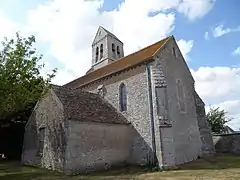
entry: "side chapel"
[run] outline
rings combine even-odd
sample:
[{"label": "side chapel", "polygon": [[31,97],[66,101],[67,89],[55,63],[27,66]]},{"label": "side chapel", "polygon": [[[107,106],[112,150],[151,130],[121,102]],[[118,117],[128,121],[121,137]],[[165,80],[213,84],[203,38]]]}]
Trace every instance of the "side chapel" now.
[{"label": "side chapel", "polygon": [[37,103],[25,128],[25,133],[22,157],[22,163],[37,166],[70,174],[85,173],[127,164],[132,165],[167,167],[182,164],[193,160],[200,156],[214,153],[214,149],[211,132],[206,121],[204,103],[195,90],[195,82],[176,42],[174,36],[167,37],[134,53],[124,56],[123,43],[112,33],[100,26],[92,44],[92,65],[85,75],[74,80],[62,86],[53,85],[50,91]]}]

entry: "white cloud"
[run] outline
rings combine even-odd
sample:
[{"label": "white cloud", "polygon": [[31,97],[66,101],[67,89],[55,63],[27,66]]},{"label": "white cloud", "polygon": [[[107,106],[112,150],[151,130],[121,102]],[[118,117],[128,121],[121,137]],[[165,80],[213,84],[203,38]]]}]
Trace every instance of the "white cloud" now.
[{"label": "white cloud", "polygon": [[224,35],[228,34],[232,32],[235,32],[240,31],[240,26],[236,28],[231,28],[233,29],[229,28],[224,28],[224,26],[222,25],[218,25],[220,26],[215,27],[212,32],[214,37],[216,37],[214,38],[220,37]]},{"label": "white cloud", "polygon": [[205,32],[204,36],[205,40],[209,40],[210,39],[209,34],[209,32]]},{"label": "white cloud", "polygon": [[[227,113],[227,117],[231,118],[232,120],[225,125],[228,125],[235,130],[240,130],[240,113],[239,109],[240,105],[240,100],[227,100],[229,101],[225,101],[218,104],[210,105],[213,107],[218,107],[222,110],[223,108]],[[210,108],[208,107],[210,106],[206,106],[206,112],[208,112]]]},{"label": "white cloud", "polygon": [[206,112],[210,111],[209,110],[209,105],[215,107],[219,107],[227,112],[229,117],[234,119],[230,122],[226,124],[235,130],[239,130],[240,126],[240,109],[239,111],[240,103],[240,67],[233,68],[229,67],[201,67],[195,71],[191,69],[192,74],[195,80],[195,84],[196,90],[205,102],[206,106]]},{"label": "white cloud", "polygon": [[195,70],[191,70],[193,76],[196,82],[196,90],[197,90],[202,98],[209,101],[212,100],[217,100],[221,102],[228,100],[235,97],[240,97],[240,67],[233,68],[227,67],[200,67],[199,69]]},{"label": "white cloud", "polygon": [[16,32],[20,30],[20,27],[16,22],[12,21],[6,17],[3,13],[0,12],[0,26],[1,24],[0,33],[0,41],[2,41],[4,37],[8,37],[9,38],[15,36]]},{"label": "white cloud", "polygon": [[65,69],[59,69],[57,72],[56,76],[52,81],[53,84],[62,85],[67,82],[69,82],[74,79],[75,76],[71,70]]},{"label": "white cloud", "polygon": [[[125,55],[133,52],[144,46],[151,44],[170,34],[175,27],[175,14],[170,11],[164,11],[167,10],[176,9],[187,17],[192,20],[202,17],[212,8],[214,1],[208,0],[199,0],[195,1],[185,0],[170,0],[166,1],[152,0],[147,1],[131,0],[125,0],[118,8],[108,12],[99,12],[103,4],[103,0],[97,1],[86,1],[72,0],[71,3],[64,0],[53,0],[39,5],[28,12],[27,24],[21,27],[17,24],[4,17],[4,24],[9,24],[0,30],[0,34],[8,35],[11,31],[14,33],[21,28],[24,33],[34,32],[38,43],[46,44],[50,45],[47,54],[54,57],[65,65],[65,68],[57,75],[56,79],[60,76],[72,77],[72,79],[85,74],[91,65],[91,44],[99,25],[102,25],[118,36],[124,43]],[[187,41],[181,39],[178,43],[185,59],[189,59],[187,55],[191,50],[193,46],[193,40]],[[63,84],[70,80],[68,78],[59,78],[56,82]],[[151,17],[147,15],[152,12],[158,12],[155,16]],[[3,22],[1,19],[0,15],[0,22]],[[53,63],[50,67],[54,67]],[[132,7],[135,7],[134,12]]]},{"label": "white cloud", "polygon": [[[0,24],[5,26],[0,29],[0,35],[8,36],[12,36],[16,31],[21,30],[27,33],[30,31],[36,33],[37,39],[41,42],[50,44],[50,48],[47,53],[62,62],[66,66],[62,69],[59,69],[56,77],[53,82],[61,85],[68,82],[73,79],[84,74],[90,68],[91,62],[91,44],[99,25],[102,25],[118,36],[124,43],[125,55],[137,50],[141,47],[151,44],[170,34],[175,27],[175,14],[165,10],[175,9],[179,12],[184,14],[188,19],[193,20],[199,19],[208,13],[214,5],[215,0],[155,0],[142,1],[136,0],[127,0],[116,9],[108,12],[100,12],[99,9],[103,6],[103,1],[87,1],[73,0],[70,2],[63,0],[53,0],[46,3],[42,4],[33,9],[28,12],[27,26],[21,26],[0,13]],[[240,85],[240,68],[218,67],[202,67],[197,70],[192,72],[196,82],[196,88],[200,95],[205,99],[215,98],[222,102],[221,106],[227,109],[230,105],[229,96],[234,95],[239,95]],[[194,40],[187,40],[181,39],[177,42],[185,59],[189,60],[188,54],[191,50],[194,44]],[[234,29],[224,28],[223,26],[219,26],[213,31],[216,37],[238,30],[238,28]],[[47,64],[44,73],[54,67],[54,64]],[[147,16],[152,12],[161,12],[152,17]],[[209,37],[207,32],[206,37]]]},{"label": "white cloud", "polygon": [[[118,36],[124,43],[125,56],[126,55],[135,51],[142,47],[153,43],[168,35],[174,29],[175,17],[175,13],[164,13],[160,11],[176,8],[187,16],[191,20],[202,17],[210,10],[214,3],[214,1],[208,0],[198,0],[193,2],[188,0],[170,0],[166,1],[152,0],[147,1],[131,0],[127,0],[119,5],[118,9],[107,12],[100,12],[99,9],[103,6],[103,1],[86,1],[72,0],[70,4],[64,0],[54,0],[46,4],[40,5],[35,9],[31,10],[28,15],[28,28],[36,33],[38,38],[42,41],[50,43],[49,54],[65,64],[67,69],[73,71],[75,77],[82,75],[90,68],[91,62],[91,44],[97,29],[99,25],[102,25]],[[193,41],[188,41],[180,40],[179,44],[184,56],[188,59],[187,55],[190,51],[193,45]],[[147,16],[151,12],[160,12],[160,13],[152,17]],[[133,12],[133,7],[136,7]]]},{"label": "white cloud", "polygon": [[227,123],[230,127],[232,127],[236,130],[240,130],[240,113],[239,109],[240,105],[240,100],[232,100],[230,101],[226,101],[219,104],[218,107],[227,111],[227,115],[231,118],[233,119],[231,121]]},{"label": "white cloud", "polygon": [[213,7],[215,2],[215,0],[182,0],[178,7],[178,11],[186,15],[190,20],[194,20],[202,17],[208,13]]},{"label": "white cloud", "polygon": [[240,55],[240,45],[239,47],[235,49],[232,53],[232,55]]},{"label": "white cloud", "polygon": [[[124,49],[126,55],[138,49],[139,46],[143,47],[161,39],[169,34],[174,28],[175,15],[171,13],[166,14],[160,13],[153,17],[148,17],[148,12],[159,10],[166,8],[166,4],[156,3],[158,1],[149,1],[149,3],[138,3],[138,7],[132,14],[132,3],[136,3],[136,1],[127,1],[119,6],[119,10],[115,10],[110,12],[104,12],[100,13],[99,10],[104,2],[100,1],[96,1],[86,2],[75,0],[71,3],[61,0],[56,0],[45,5],[41,5],[29,12],[28,18],[29,28],[36,33],[38,38],[42,41],[50,43],[49,54],[56,58],[65,64],[67,70],[73,70],[75,77],[82,75],[90,68],[91,62],[91,44],[99,25],[102,25],[118,36],[124,43]],[[145,26],[141,26],[144,22]]]},{"label": "white cloud", "polygon": [[194,44],[194,41],[192,40],[187,41],[182,39],[178,41],[177,42],[177,43],[180,49],[182,54],[186,61],[189,61],[190,59],[188,55],[188,54],[191,50]]}]

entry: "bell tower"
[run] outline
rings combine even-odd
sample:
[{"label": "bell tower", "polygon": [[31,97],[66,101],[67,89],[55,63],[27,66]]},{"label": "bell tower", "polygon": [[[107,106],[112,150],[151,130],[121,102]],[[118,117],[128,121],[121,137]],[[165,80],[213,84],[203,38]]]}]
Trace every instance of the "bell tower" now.
[{"label": "bell tower", "polygon": [[100,25],[95,36],[94,40],[92,44],[92,70],[95,70],[111,63],[123,57],[124,57],[123,44],[116,36],[101,26]]}]

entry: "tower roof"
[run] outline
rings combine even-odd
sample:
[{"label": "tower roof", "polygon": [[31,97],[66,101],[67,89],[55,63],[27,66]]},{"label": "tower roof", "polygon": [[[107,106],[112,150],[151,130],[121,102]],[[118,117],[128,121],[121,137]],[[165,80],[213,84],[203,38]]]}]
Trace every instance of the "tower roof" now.
[{"label": "tower roof", "polygon": [[122,43],[122,41],[117,38],[118,37],[106,29],[102,26],[99,26],[99,27],[96,34],[92,44],[93,46],[97,40],[98,42],[98,36],[97,36],[101,30],[102,31],[105,32],[106,35],[110,35],[111,36],[117,40]]}]

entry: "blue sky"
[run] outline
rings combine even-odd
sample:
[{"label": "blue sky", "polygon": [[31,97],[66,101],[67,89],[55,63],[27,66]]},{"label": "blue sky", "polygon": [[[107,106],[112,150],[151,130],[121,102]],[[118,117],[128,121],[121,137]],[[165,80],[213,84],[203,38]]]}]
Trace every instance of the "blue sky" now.
[{"label": "blue sky", "polygon": [[[194,61],[190,61],[189,64],[194,69],[198,68],[201,66],[235,66],[236,64],[240,64],[240,56],[232,56],[231,53],[233,51],[240,45],[240,32],[230,33],[219,38],[212,38],[211,33],[210,36],[211,40],[207,42],[204,38],[204,33],[213,31],[211,30],[219,25],[223,25],[232,29],[237,28],[240,24],[240,13],[239,9],[240,5],[240,1],[236,0],[227,1],[227,0],[218,1],[214,4],[214,8],[208,13],[207,17],[201,19],[195,22],[192,22],[187,19],[181,14],[175,11],[177,16],[176,24],[177,28],[171,33],[178,39],[184,38],[187,39],[193,39],[195,43],[195,46],[189,54]],[[116,1],[109,0],[105,0],[104,5],[103,3],[102,11],[106,10],[109,11],[115,9],[124,0],[114,0]]]},{"label": "blue sky", "polygon": [[240,1],[236,0],[152,0],[145,1],[135,0],[108,0],[102,1],[90,0],[86,1],[76,0],[69,1],[59,0],[28,0],[24,1],[16,0],[0,0],[0,19],[1,27],[6,27],[0,29],[0,39],[4,36],[12,36],[16,30],[20,30],[24,36],[30,33],[36,34],[38,51],[44,55],[44,61],[47,65],[45,72],[55,67],[59,68],[58,74],[54,82],[58,84],[63,84],[71,80],[84,74],[91,67],[91,43],[99,25],[102,25],[120,38],[124,43],[125,54],[128,54],[157,41],[166,36],[173,34],[177,40],[180,48],[191,70],[196,82],[196,89],[207,104],[217,105],[227,110],[231,116],[237,119],[229,124],[236,129],[240,128],[240,94],[240,17]]}]

